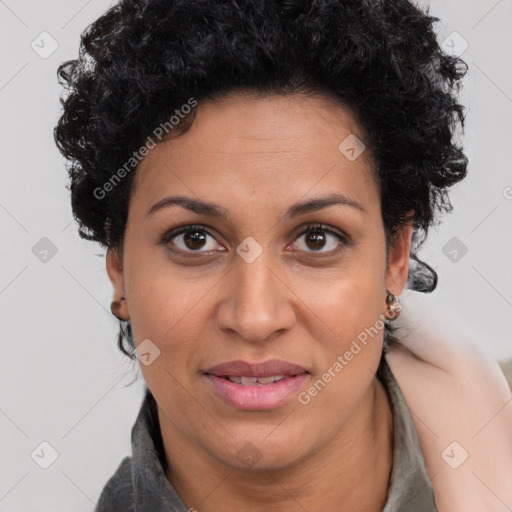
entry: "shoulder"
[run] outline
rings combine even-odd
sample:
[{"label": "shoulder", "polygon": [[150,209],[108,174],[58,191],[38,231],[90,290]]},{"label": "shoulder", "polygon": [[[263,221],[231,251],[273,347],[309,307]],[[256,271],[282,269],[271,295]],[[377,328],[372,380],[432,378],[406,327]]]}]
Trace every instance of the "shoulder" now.
[{"label": "shoulder", "polygon": [[[491,407],[490,397],[495,397],[498,401],[511,398],[511,391],[502,368],[496,359],[491,356],[489,352],[483,349],[484,343],[478,343],[472,335],[446,315],[434,301],[434,298],[414,292],[407,296],[403,308],[396,324],[396,335],[399,341],[388,353],[387,358],[392,370],[414,387],[414,381],[429,379],[429,389],[424,390],[427,394],[430,390],[435,393],[442,392],[453,395],[474,393],[473,400],[480,398]],[[512,374],[511,367],[506,373]]]},{"label": "shoulder", "polygon": [[[457,329],[446,320],[433,312],[426,316],[427,322],[414,315],[405,316],[396,332],[399,342],[392,346],[385,357],[402,391],[412,415],[440,511],[450,510],[496,510],[496,495],[504,502],[512,501],[510,482],[512,478],[512,393],[499,363],[466,333]],[[485,486],[482,482],[491,483],[492,492]],[[427,312],[422,308],[422,316]]]},{"label": "shoulder", "polygon": [[133,492],[131,466],[131,457],[125,457],[120,464],[113,476],[108,480],[101,493],[94,512],[128,512],[132,510],[133,506]]}]

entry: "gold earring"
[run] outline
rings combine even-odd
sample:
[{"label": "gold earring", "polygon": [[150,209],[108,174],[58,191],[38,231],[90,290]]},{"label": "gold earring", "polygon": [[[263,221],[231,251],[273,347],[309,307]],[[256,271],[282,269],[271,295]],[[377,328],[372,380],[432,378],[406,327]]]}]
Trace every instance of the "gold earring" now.
[{"label": "gold earring", "polygon": [[399,315],[402,308],[399,296],[396,296],[387,290],[387,294],[386,298],[387,310],[385,314],[386,318],[391,321],[396,319]]}]

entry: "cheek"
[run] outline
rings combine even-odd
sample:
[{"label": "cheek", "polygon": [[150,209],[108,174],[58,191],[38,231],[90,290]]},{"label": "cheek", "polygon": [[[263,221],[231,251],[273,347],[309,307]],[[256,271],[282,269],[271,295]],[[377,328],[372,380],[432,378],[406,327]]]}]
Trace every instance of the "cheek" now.
[{"label": "cheek", "polygon": [[200,300],[215,283],[210,280],[184,278],[184,274],[177,265],[172,264],[164,249],[151,243],[141,244],[132,241],[143,237],[143,234],[127,232],[127,239],[125,265],[126,283],[126,291],[129,296],[129,311],[136,342],[149,338],[160,344],[167,340],[175,340],[181,330],[187,329],[192,338],[201,324],[193,321],[190,320],[196,317],[201,308]]},{"label": "cheek", "polygon": [[[140,364],[146,382],[169,382],[173,375],[180,383],[186,386],[189,361],[200,359],[200,341],[204,338],[203,331],[209,324],[211,312],[206,311],[204,298],[215,283],[207,279],[201,282],[184,282],[183,277],[167,268],[158,268],[144,263],[144,259],[133,258],[130,264],[126,263],[130,315],[135,344],[139,344],[148,338],[159,349],[159,354],[153,365]],[[152,261],[149,257],[145,261]]]},{"label": "cheek", "polygon": [[[326,320],[332,327],[332,333],[323,338],[321,350],[323,367],[319,370],[323,375],[328,370],[331,374],[342,375],[348,379],[342,386],[348,385],[355,390],[358,386],[362,374],[366,374],[361,381],[366,381],[371,372],[377,369],[382,350],[384,327],[382,298],[380,293],[364,294],[359,285],[355,287],[341,299],[333,300],[329,316]],[[339,385],[341,379],[336,379]],[[364,301],[359,300],[364,296]]]},{"label": "cheek", "polygon": [[313,310],[317,311],[326,328],[325,332],[331,340],[330,344],[338,351],[344,349],[353,339],[357,339],[360,334],[375,327],[380,330],[384,329],[381,318],[385,308],[385,266],[383,258],[358,258],[356,264],[351,266],[325,286],[320,287],[315,293],[308,297]]},{"label": "cheek", "polygon": [[[299,400],[306,410],[315,411],[314,414],[306,414],[305,419],[310,428],[314,428],[316,421],[314,417],[321,417],[325,423],[330,423],[337,428],[342,418],[347,418],[357,405],[369,388],[379,364],[382,352],[384,328],[382,299],[380,289],[365,290],[360,282],[356,284],[344,284],[338,296],[332,298],[331,305],[325,304],[322,317],[332,328],[328,335],[315,340],[317,358],[317,364],[309,386],[299,395]],[[360,297],[366,297],[363,302]]]},{"label": "cheek", "polygon": [[385,308],[385,262],[384,257],[369,256],[370,252],[358,259],[358,263],[347,268],[345,273],[317,293],[318,297],[310,296],[311,304],[317,303],[314,309],[325,327],[314,337],[317,354],[321,354],[315,377],[321,380],[317,387],[322,387],[323,383],[327,384],[318,403],[340,403],[340,397],[348,401],[345,405],[355,402],[367,388],[378,366],[381,357],[384,329],[383,315]]}]

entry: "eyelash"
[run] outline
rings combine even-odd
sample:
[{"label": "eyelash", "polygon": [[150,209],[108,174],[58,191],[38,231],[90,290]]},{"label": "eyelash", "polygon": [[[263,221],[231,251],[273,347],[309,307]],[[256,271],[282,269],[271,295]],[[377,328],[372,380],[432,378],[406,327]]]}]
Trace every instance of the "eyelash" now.
[{"label": "eyelash", "polygon": [[[173,239],[181,234],[193,231],[198,231],[206,234],[212,238],[215,239],[215,238],[208,228],[202,225],[196,225],[187,225],[165,233],[161,240],[161,245],[167,245]],[[336,237],[340,242],[342,247],[348,245],[348,240],[347,236],[341,234],[331,229],[325,225],[316,223],[318,224],[309,224],[295,239],[296,240],[304,235],[314,231],[322,231]],[[198,251],[184,251],[180,249],[175,250],[181,253],[186,257],[195,257],[206,254],[204,252]],[[323,256],[331,256],[339,252],[341,248],[339,248],[327,252],[305,251],[308,253]]]}]

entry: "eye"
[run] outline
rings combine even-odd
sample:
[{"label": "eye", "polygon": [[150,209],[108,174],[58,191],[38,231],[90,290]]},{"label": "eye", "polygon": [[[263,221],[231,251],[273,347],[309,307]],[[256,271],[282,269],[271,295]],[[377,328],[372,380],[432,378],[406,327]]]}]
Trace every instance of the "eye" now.
[{"label": "eye", "polygon": [[[347,244],[347,238],[343,235],[321,224],[309,225],[306,230],[301,233],[297,239],[300,242],[294,242],[295,248],[301,251],[323,253],[337,253],[343,246]],[[301,237],[304,237],[304,241],[300,243]],[[326,248],[328,250],[322,250]]]},{"label": "eye", "polygon": [[[180,227],[165,234],[161,240],[161,244],[166,245],[170,244],[179,250],[176,252],[201,255],[205,253],[216,251],[225,251],[226,249],[222,246],[212,242],[208,245],[208,239],[216,240],[206,227],[199,225],[189,225]],[[319,253],[337,253],[343,246],[347,245],[347,237],[321,224],[315,224],[307,227],[298,237],[292,245],[294,249],[301,251]],[[301,237],[304,237],[304,242],[300,242]]]},{"label": "eye", "polygon": [[[166,245],[170,243],[177,248],[180,252],[191,253],[196,252],[200,254],[216,250],[216,244],[212,243],[211,242],[208,248],[208,238],[215,240],[211,234],[204,226],[196,225],[187,225],[169,232],[164,235],[161,241],[162,244]],[[221,252],[226,249],[219,245]]]}]

